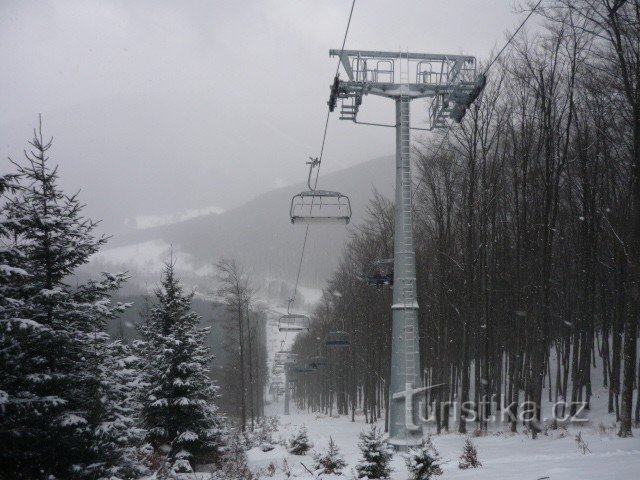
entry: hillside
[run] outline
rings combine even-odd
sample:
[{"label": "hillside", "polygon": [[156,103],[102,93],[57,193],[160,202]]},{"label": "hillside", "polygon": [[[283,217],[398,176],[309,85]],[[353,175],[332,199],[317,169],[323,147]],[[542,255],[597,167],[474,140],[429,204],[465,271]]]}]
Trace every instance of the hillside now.
[{"label": "hillside", "polygon": [[[97,255],[95,267],[126,265],[128,270],[133,270],[134,277],[143,277],[159,268],[160,259],[167,257],[170,244],[180,261],[180,267],[191,272],[199,285],[210,283],[214,263],[221,257],[233,257],[250,267],[249,273],[262,279],[276,279],[292,281],[297,268],[305,227],[290,224],[289,209],[292,195],[306,189],[306,184],[290,185],[258,196],[243,205],[220,214],[213,213],[177,223],[135,231],[112,238],[106,250]],[[321,177],[319,187],[343,192],[350,196],[353,214],[350,227],[325,225],[311,226],[301,278],[301,285],[320,289],[334,269],[350,230],[361,221],[374,188],[386,196],[393,196],[394,166],[393,157],[382,157]]]}]

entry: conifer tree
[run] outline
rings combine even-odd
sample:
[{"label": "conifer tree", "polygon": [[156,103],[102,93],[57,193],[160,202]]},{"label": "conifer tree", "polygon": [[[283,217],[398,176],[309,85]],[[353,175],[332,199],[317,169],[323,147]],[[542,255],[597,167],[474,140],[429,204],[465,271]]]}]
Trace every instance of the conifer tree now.
[{"label": "conifer tree", "polygon": [[428,480],[435,476],[442,475],[442,470],[440,464],[440,458],[438,453],[429,436],[423,442],[421,446],[417,448],[411,448],[405,456],[405,462],[410,475],[410,480]]},{"label": "conifer tree", "polygon": [[475,446],[471,440],[468,437],[465,441],[463,448],[463,452],[459,458],[459,469],[465,469],[482,467],[481,463],[477,457],[477,450]]},{"label": "conifer tree", "polygon": [[[0,320],[5,329],[11,323],[17,322],[17,313],[22,303],[19,298],[17,287],[25,280],[28,275],[24,269],[18,268],[17,264],[22,256],[21,246],[10,233],[9,228],[11,220],[6,218],[4,213],[0,219]],[[14,193],[18,187],[16,175],[2,175],[0,179],[0,197],[10,192]],[[0,406],[2,403],[2,399],[6,399],[8,394],[0,389]],[[0,362],[6,357],[0,355]],[[4,339],[0,338],[0,342]]]},{"label": "conifer tree", "polygon": [[297,455],[304,455],[314,446],[310,443],[306,427],[302,425],[299,430],[290,440],[288,452],[292,454]]},{"label": "conifer tree", "polygon": [[155,290],[156,304],[151,308],[146,324],[139,329],[144,340],[137,345],[145,361],[144,380],[147,386],[142,400],[144,422],[154,449],[167,454],[168,463],[187,459],[194,468],[196,464],[217,462],[223,434],[221,418],[215,403],[218,388],[209,377],[209,370],[213,357],[204,343],[210,328],[199,328],[200,316],[191,310],[192,293],[185,293],[181,284],[175,273],[173,260],[164,265],[161,285]]},{"label": "conifer tree", "polygon": [[384,479],[388,478],[391,472],[390,463],[392,456],[392,450],[382,430],[373,425],[369,431],[362,432],[359,436],[360,439],[359,446],[362,453],[362,457],[355,468],[358,473],[358,478],[380,479]]},{"label": "conifer tree", "polygon": [[121,340],[117,340],[102,345],[101,356],[102,360],[99,371],[101,408],[99,424],[95,436],[96,449],[104,457],[101,475],[107,478],[113,477],[137,479],[150,472],[143,459],[149,455],[149,445],[145,444],[146,432],[141,427],[139,392],[143,386],[140,373],[140,359],[132,353],[132,349]]},{"label": "conifer tree", "polygon": [[314,467],[317,474],[330,474],[341,475],[342,469],[346,467],[346,463],[337,446],[331,436],[327,450],[325,452],[314,455],[315,462]]},{"label": "conifer tree", "polygon": [[213,473],[213,479],[218,480],[253,480],[254,476],[249,468],[247,458],[243,432],[234,431],[230,436],[228,444],[221,459],[220,467]]},{"label": "conifer tree", "polygon": [[57,167],[50,168],[48,153],[53,140],[43,141],[41,126],[34,134],[24,165],[11,161],[17,170],[12,194],[7,196],[0,210],[0,241],[7,247],[2,251],[0,283],[0,400],[2,413],[0,417],[0,470],[10,478],[86,478],[100,476],[103,472],[114,471],[125,462],[118,449],[107,455],[98,447],[97,437],[102,424],[105,396],[101,395],[101,369],[109,338],[105,331],[105,320],[120,312],[125,307],[111,304],[109,296],[126,278],[125,274],[104,275],[102,279],[73,287],[67,285],[67,278],[107,241],[94,236],[95,223],[80,216],[83,207],[76,195],[67,196],[59,189]]}]

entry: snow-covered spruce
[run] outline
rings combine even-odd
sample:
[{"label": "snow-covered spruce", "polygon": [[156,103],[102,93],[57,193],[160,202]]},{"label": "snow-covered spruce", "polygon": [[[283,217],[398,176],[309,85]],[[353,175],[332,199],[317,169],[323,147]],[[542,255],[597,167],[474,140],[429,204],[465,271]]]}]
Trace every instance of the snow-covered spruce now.
[{"label": "snow-covered spruce", "polygon": [[[104,372],[113,352],[104,322],[122,311],[124,306],[111,304],[109,297],[125,279],[125,274],[104,275],[102,279],[73,287],[66,284],[65,279],[97,252],[107,239],[93,237],[95,223],[81,216],[82,207],[76,195],[68,196],[59,190],[57,168],[50,168],[48,153],[52,141],[44,141],[40,129],[34,133],[24,165],[14,162],[17,172],[10,184],[4,179],[2,188],[11,191],[0,211],[0,244],[4,245],[0,262],[0,372],[0,399],[2,410],[0,417],[0,471],[9,478],[92,478],[115,476],[122,478],[144,470],[130,450],[133,433],[121,434],[131,426],[130,405],[122,405],[121,421],[114,425],[115,405],[121,401],[120,393],[128,388],[120,382],[130,382],[118,376],[105,377]],[[102,447],[109,444],[108,454]]]},{"label": "snow-covered spruce", "polygon": [[314,467],[316,475],[325,474],[330,474],[341,475],[342,469],[346,467],[346,463],[332,437],[330,437],[330,441],[327,450],[321,453],[314,454]]},{"label": "snow-covered spruce", "polygon": [[101,422],[95,432],[96,450],[107,458],[112,457],[109,463],[117,466],[113,469],[107,473],[115,477],[136,479],[149,472],[147,466],[141,462],[149,453],[149,445],[145,444],[146,433],[141,427],[139,393],[141,387],[140,358],[132,354],[131,347],[119,339],[103,346],[101,352],[103,360],[100,365],[100,399],[102,406]]},{"label": "snow-covered spruce", "polygon": [[304,455],[314,446],[310,442],[308,437],[307,428],[303,425],[296,434],[295,433],[291,439],[290,438],[288,452],[294,455]]},{"label": "snow-covered spruce", "polygon": [[169,465],[178,460],[189,460],[191,465],[217,463],[223,436],[222,420],[215,404],[218,388],[208,376],[213,357],[205,343],[209,328],[199,328],[200,316],[191,310],[192,293],[185,293],[179,279],[175,276],[174,263],[170,261],[164,265],[161,284],[155,291],[156,304],[152,305],[143,325],[139,329],[143,340],[136,343],[136,349],[144,360],[144,374],[145,390],[142,397],[144,426],[148,430],[151,443],[157,454],[165,456]]},{"label": "snow-covered spruce", "polygon": [[429,436],[425,439],[420,447],[410,449],[408,453],[404,455],[406,467],[410,475],[410,480],[428,480],[443,473],[440,464],[440,457]]},{"label": "snow-covered spruce", "polygon": [[213,474],[213,480],[252,480],[254,476],[248,466],[247,458],[244,443],[245,438],[242,432],[234,431],[230,436],[228,444],[224,449],[224,453],[221,459],[219,467]]},{"label": "snow-covered spruce", "polygon": [[466,438],[463,448],[463,452],[459,458],[459,463],[458,467],[461,469],[465,469],[482,467],[481,463],[477,457],[477,450],[475,446],[472,441],[468,438]]},{"label": "snow-covered spruce", "polygon": [[260,417],[256,420],[256,424],[253,431],[245,431],[244,435],[247,439],[247,445],[249,448],[258,447],[265,453],[274,449],[276,443],[273,437],[274,432],[278,431],[279,419],[276,415],[272,417]]},{"label": "snow-covered spruce", "polygon": [[358,445],[362,453],[362,457],[356,466],[356,470],[358,474],[358,478],[380,479],[384,479],[388,478],[391,472],[390,463],[393,453],[393,449],[388,443],[383,431],[379,428],[373,425],[369,431],[365,431],[359,434],[360,441]]}]

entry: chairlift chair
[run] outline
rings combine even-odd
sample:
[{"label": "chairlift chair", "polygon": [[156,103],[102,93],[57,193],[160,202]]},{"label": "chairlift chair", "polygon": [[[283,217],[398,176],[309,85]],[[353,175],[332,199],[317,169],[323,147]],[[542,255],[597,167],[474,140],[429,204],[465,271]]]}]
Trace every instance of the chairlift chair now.
[{"label": "chairlift chair", "polygon": [[276,394],[279,390],[283,388],[283,383],[278,381],[271,382],[271,383],[269,387],[269,393],[272,394]]},{"label": "chairlift chair", "polygon": [[367,277],[367,282],[370,286],[374,286],[379,289],[385,286],[393,286],[393,272],[388,273],[384,273],[378,270],[371,275]]},{"label": "chairlift chair", "polygon": [[351,342],[349,334],[345,331],[332,331],[328,333],[325,341],[325,345],[332,348],[349,347]]},{"label": "chairlift chair", "polygon": [[284,351],[280,351],[275,353],[275,361],[280,365],[291,365],[296,363],[298,355],[291,352]]},{"label": "chairlift chair", "polygon": [[393,286],[393,282],[394,278],[393,273],[393,259],[384,259],[373,262],[372,268],[366,280],[368,284],[377,288],[380,288],[384,286]]},{"label": "chairlift chair", "polygon": [[292,368],[292,372],[297,374],[304,373],[308,373],[313,371],[314,370],[310,368],[305,366],[297,366]]},{"label": "chairlift chair", "polygon": [[319,356],[313,356],[315,357],[310,357],[307,363],[308,367],[314,370],[316,370],[323,366],[327,366],[327,361],[325,357]]},{"label": "chairlift chair", "polygon": [[273,382],[275,383],[271,383],[269,387],[269,394],[274,395],[276,394],[279,389],[280,385],[281,384],[277,383]]},{"label": "chairlift chair", "polygon": [[326,190],[317,190],[315,184],[312,188],[311,181],[311,177],[313,168],[320,165],[320,160],[311,158],[311,161],[306,163],[310,166],[307,185],[309,190],[305,191],[293,196],[290,208],[290,219],[293,224],[300,223],[306,224],[315,223],[327,223],[348,224],[351,217],[351,207],[349,197],[338,192]]},{"label": "chairlift chair", "polygon": [[292,198],[290,210],[290,219],[293,224],[300,223],[308,224],[313,223],[345,224],[346,225],[350,222],[351,214],[351,207],[349,198],[339,192],[323,190],[312,190],[298,193]]},{"label": "chairlift chair", "polygon": [[306,315],[298,314],[288,314],[280,317],[278,325],[278,330],[281,332],[297,332],[301,331],[308,330],[310,326],[310,319]]}]

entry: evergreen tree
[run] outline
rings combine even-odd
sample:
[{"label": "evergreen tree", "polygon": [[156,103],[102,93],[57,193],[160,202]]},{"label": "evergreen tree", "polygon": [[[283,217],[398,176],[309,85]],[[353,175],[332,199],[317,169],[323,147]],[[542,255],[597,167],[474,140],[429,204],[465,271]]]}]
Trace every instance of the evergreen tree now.
[{"label": "evergreen tree", "polygon": [[[28,277],[28,273],[17,265],[23,255],[21,246],[10,233],[9,227],[12,221],[2,212],[0,219],[0,320],[2,327],[0,327],[1,336],[6,328],[10,328],[9,323],[15,324],[16,327],[26,328],[29,322],[25,321],[18,323],[18,317],[19,307],[23,304],[19,297],[18,286]],[[14,193],[18,187],[16,175],[2,175],[0,179],[0,197],[10,192]],[[8,393],[0,389],[0,406],[8,397]],[[5,358],[3,350],[0,354],[0,362],[7,358],[11,358],[12,354],[8,352]],[[0,338],[0,343],[4,343],[7,339],[4,336]]]},{"label": "evergreen tree", "polygon": [[197,464],[217,462],[223,434],[221,419],[214,402],[217,396],[217,387],[209,377],[209,367],[213,357],[204,343],[210,329],[199,329],[200,316],[190,310],[193,293],[187,295],[175,274],[174,262],[165,263],[160,287],[155,292],[157,304],[151,307],[146,323],[139,329],[144,341],[137,344],[145,363],[144,380],[147,385],[142,401],[144,422],[154,449],[167,454],[168,463],[188,459],[193,467]]},{"label": "evergreen tree", "polygon": [[294,434],[289,443],[289,453],[296,455],[304,455],[314,446],[310,443],[306,427],[303,425],[296,434]]},{"label": "evergreen tree", "polygon": [[100,385],[101,416],[99,425],[96,431],[96,449],[105,458],[102,473],[103,477],[136,478],[148,473],[148,467],[140,460],[149,454],[149,446],[144,444],[146,433],[141,427],[139,393],[141,388],[140,359],[132,354],[131,347],[119,340],[102,345],[102,360],[99,371]]},{"label": "evergreen tree", "polygon": [[213,479],[218,480],[253,480],[254,477],[248,465],[246,453],[246,449],[244,443],[244,436],[242,432],[235,431],[230,437],[229,442],[221,459],[220,468],[213,474]]},{"label": "evergreen tree", "polygon": [[390,463],[392,456],[392,450],[382,430],[373,425],[369,431],[360,433],[360,437],[359,447],[362,453],[362,457],[356,466],[356,470],[358,473],[358,478],[380,479],[384,479],[388,478],[391,472]]},{"label": "evergreen tree", "polygon": [[314,467],[316,471],[316,474],[330,474],[341,475],[342,469],[346,467],[346,463],[337,446],[331,436],[327,450],[323,453],[314,455],[315,462]]},{"label": "evergreen tree", "polygon": [[405,456],[405,462],[410,475],[410,480],[428,480],[434,476],[442,475],[442,470],[440,464],[440,457],[432,442],[430,437],[427,437],[419,448],[412,448]]},{"label": "evergreen tree", "polygon": [[104,275],[103,279],[72,288],[65,282],[107,239],[93,237],[95,223],[81,216],[82,206],[75,195],[67,197],[57,186],[57,168],[50,168],[48,154],[52,141],[44,142],[41,127],[33,136],[24,166],[12,161],[17,169],[17,182],[0,210],[0,242],[6,247],[2,250],[0,282],[0,414],[0,471],[11,478],[96,478],[124,463],[118,449],[105,456],[98,443],[104,409],[101,381],[101,371],[109,338],[105,331],[105,320],[120,312],[125,307],[111,304],[109,296],[126,278],[124,274]]},{"label": "evergreen tree", "polygon": [[477,450],[475,446],[471,440],[468,437],[465,441],[463,448],[463,452],[459,458],[459,468],[462,469],[477,468],[482,466],[481,462],[477,459]]}]

